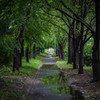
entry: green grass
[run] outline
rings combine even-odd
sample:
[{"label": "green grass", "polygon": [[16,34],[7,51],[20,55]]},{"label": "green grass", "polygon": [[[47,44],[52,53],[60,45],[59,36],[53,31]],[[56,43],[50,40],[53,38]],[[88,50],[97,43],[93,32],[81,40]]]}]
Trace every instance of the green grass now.
[{"label": "green grass", "polygon": [[20,73],[22,74],[33,75],[33,71],[34,73],[35,69],[38,69],[38,66],[43,62],[41,61],[42,57],[41,56],[37,56],[36,59],[31,58],[29,61],[29,63],[25,61],[27,60],[24,58],[23,57],[22,64],[22,68],[20,68]]},{"label": "green grass", "polygon": [[84,69],[92,70],[92,66],[88,66],[84,65]]},{"label": "green grass", "polygon": [[[62,69],[68,68],[72,68],[73,65],[71,64],[67,64],[67,61],[60,60],[59,62],[59,59],[56,63],[58,66],[59,67]],[[88,66],[84,65],[84,69],[92,70],[92,66]]]},{"label": "green grass", "polygon": [[62,61],[57,61],[56,63],[58,66],[59,67],[62,69],[68,68],[72,68],[72,64],[67,64],[67,61],[66,61],[60,60]]},{"label": "green grass", "polygon": [[7,75],[12,75],[12,74],[16,76],[16,75],[20,74],[18,75],[29,75],[29,76],[33,75],[34,71],[36,71],[36,70],[41,63],[42,63],[41,58],[42,60],[42,56],[37,56],[36,59],[30,58],[29,63],[25,61],[27,60],[24,58],[22,60],[22,66],[19,70],[19,72],[17,71],[14,72],[16,73],[12,73],[12,67],[8,67],[4,66],[3,67],[1,70],[2,74],[1,73],[0,78],[2,78],[2,76],[6,74]]},{"label": "green grass", "polygon": [[41,56],[37,56],[36,59],[31,58],[29,61],[29,63],[27,63],[25,58],[23,58],[22,63],[22,67],[33,68],[37,69],[38,67],[42,62],[41,59],[43,58]]}]

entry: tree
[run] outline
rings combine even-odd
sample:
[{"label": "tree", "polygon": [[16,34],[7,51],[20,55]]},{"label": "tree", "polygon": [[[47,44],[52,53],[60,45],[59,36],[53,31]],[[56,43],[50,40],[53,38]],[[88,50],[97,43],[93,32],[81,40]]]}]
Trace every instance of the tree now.
[{"label": "tree", "polygon": [[99,24],[100,20],[100,12],[99,14],[100,10],[100,1],[96,0],[95,0],[96,8],[96,34],[94,36],[94,40],[93,53],[93,81],[100,81],[100,22]]}]

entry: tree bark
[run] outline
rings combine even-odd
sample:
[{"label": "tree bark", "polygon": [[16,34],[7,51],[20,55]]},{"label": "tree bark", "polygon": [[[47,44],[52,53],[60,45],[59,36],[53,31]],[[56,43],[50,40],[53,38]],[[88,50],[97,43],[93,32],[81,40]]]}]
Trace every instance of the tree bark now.
[{"label": "tree bark", "polygon": [[13,71],[14,73],[16,69],[17,70],[19,71],[20,63],[19,64],[20,60],[20,57],[19,50],[15,49],[14,52],[13,65]]},{"label": "tree bark", "polygon": [[64,53],[64,49],[63,45],[60,44],[60,49],[61,53],[60,51],[61,55],[61,59],[64,60],[65,60]]},{"label": "tree bark", "polygon": [[60,44],[58,42],[58,55],[61,60],[61,55]]},{"label": "tree bark", "polygon": [[77,73],[82,74],[84,73],[83,67],[84,63],[83,50],[84,49],[83,38],[84,27],[82,23],[81,22],[81,26],[80,37],[80,41],[79,54],[79,72]]},{"label": "tree bark", "polygon": [[73,69],[78,69],[78,63],[79,65],[78,61],[79,63],[78,56],[78,50],[74,50],[73,59]]},{"label": "tree bark", "polygon": [[59,49],[58,55],[60,59],[65,60],[64,53],[64,48],[62,44],[58,43]]},{"label": "tree bark", "polygon": [[82,74],[84,73],[83,67],[84,61],[83,53],[83,49],[84,47],[82,45],[79,51],[79,72],[77,73]]},{"label": "tree bark", "polygon": [[93,81],[98,81],[96,82],[100,81],[100,1],[99,0],[95,0],[96,6],[96,34],[94,36],[94,40],[93,53],[93,59],[92,63],[93,67]]},{"label": "tree bark", "polygon": [[71,34],[71,29],[69,32],[70,36],[68,36],[68,64],[72,64],[73,60],[73,41],[71,37],[70,38]]},{"label": "tree bark", "polygon": [[22,67],[22,58],[24,55],[24,50],[23,43],[24,41],[21,42],[21,47],[20,58],[20,67]]}]

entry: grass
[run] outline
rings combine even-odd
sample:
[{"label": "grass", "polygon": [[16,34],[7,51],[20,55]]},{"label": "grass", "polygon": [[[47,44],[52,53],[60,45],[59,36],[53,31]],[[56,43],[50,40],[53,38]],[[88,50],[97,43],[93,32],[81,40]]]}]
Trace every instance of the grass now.
[{"label": "grass", "polygon": [[60,60],[62,61],[57,61],[56,63],[58,66],[59,67],[62,69],[68,68],[72,68],[72,64],[67,64],[67,61],[66,61]]},{"label": "grass", "polygon": [[[67,61],[62,60],[58,60],[58,58],[56,56],[57,62],[56,63],[58,66],[59,67],[62,69],[68,68],[72,68],[73,65],[71,64],[67,64]],[[84,69],[92,70],[92,66],[88,66],[84,65]]]},{"label": "grass", "polygon": [[38,66],[42,63],[41,58],[42,60],[42,56],[37,56],[36,59],[31,58],[29,61],[29,63],[25,61],[27,60],[24,58],[23,57],[22,64],[22,68],[20,68],[20,73],[22,74],[26,74],[30,76],[33,75],[33,74],[36,68],[37,70],[38,68]]},{"label": "grass", "polygon": [[22,67],[30,68],[34,68],[37,69],[38,67],[42,62],[41,59],[43,58],[41,56],[37,56],[36,59],[31,58],[29,61],[29,63],[27,63],[25,58],[23,58],[22,63]]},{"label": "grass", "polygon": [[27,60],[24,58],[22,60],[22,66],[19,70],[19,72],[17,71],[14,72],[16,73],[12,73],[12,67],[8,67],[4,66],[3,67],[1,70],[2,75],[0,75],[0,77],[3,77],[1,76],[6,74],[7,75],[13,75],[11,74],[15,75],[19,75],[17,74],[22,75],[27,75],[32,76],[34,72],[35,70],[36,72],[36,70],[41,63],[42,63],[41,58],[42,60],[42,56],[37,56],[36,59],[30,58],[29,63],[25,61]]}]

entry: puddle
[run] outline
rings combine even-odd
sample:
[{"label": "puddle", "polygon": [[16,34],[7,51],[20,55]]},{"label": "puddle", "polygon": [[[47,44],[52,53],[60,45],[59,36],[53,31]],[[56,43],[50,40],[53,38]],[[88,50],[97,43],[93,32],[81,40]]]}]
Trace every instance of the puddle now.
[{"label": "puddle", "polygon": [[58,68],[56,64],[43,64],[41,68],[41,70],[58,70]]},{"label": "puddle", "polygon": [[71,95],[71,91],[69,90],[71,90],[69,86],[68,87],[68,83],[67,80],[64,79],[64,75],[63,72],[58,69],[57,65],[53,64],[43,64],[39,71],[38,76],[38,77],[40,80],[40,82],[34,90],[33,99],[34,100],[81,100],[83,99],[73,98],[75,97]]},{"label": "puddle", "polygon": [[53,92],[51,93],[62,94],[70,94],[70,89],[68,85],[67,87],[67,80],[64,80],[62,76],[61,77],[59,72],[58,74],[54,74],[50,76],[43,77],[39,78],[41,79],[41,85],[46,85],[48,87],[49,85],[49,89],[47,89]]},{"label": "puddle", "polygon": [[39,76],[38,74],[40,81],[41,79],[40,85],[39,83],[37,87],[34,91],[34,100],[73,100],[72,97],[72,95],[70,95],[70,89],[67,84],[67,80],[64,79],[62,72],[59,71],[57,65],[53,64],[44,64],[40,69],[39,74]]}]

